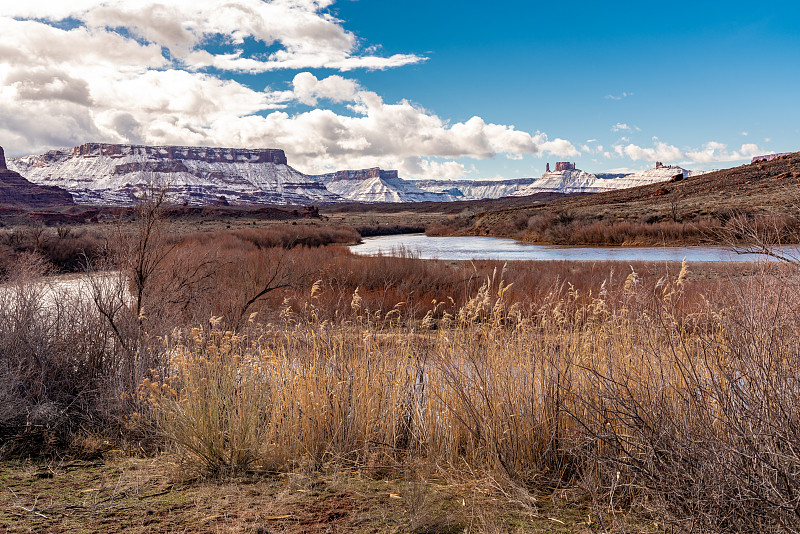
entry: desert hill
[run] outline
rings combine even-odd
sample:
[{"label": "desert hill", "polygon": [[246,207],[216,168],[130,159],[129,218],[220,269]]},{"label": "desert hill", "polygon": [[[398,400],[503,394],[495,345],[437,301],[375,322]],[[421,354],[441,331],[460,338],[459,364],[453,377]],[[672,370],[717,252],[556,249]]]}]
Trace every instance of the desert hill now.
[{"label": "desert hill", "polygon": [[30,182],[18,173],[7,168],[3,150],[0,146],[0,205],[10,206],[16,208],[49,208],[70,205],[74,203],[70,193],[58,187],[39,186]]}]

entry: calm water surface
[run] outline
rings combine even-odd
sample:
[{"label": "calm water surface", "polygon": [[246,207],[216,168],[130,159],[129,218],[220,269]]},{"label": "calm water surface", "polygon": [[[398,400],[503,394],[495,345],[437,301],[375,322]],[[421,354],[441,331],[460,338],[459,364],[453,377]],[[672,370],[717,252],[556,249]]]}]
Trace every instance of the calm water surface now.
[{"label": "calm water surface", "polygon": [[703,246],[675,247],[575,247],[526,244],[510,239],[487,237],[429,237],[423,234],[403,234],[398,235],[367,238],[360,244],[349,247],[351,251],[360,255],[394,255],[409,254],[422,259],[467,260],[475,259],[518,260],[623,261],[681,261],[685,258],[689,262],[755,261],[765,257],[760,255],[739,255],[723,247]]}]

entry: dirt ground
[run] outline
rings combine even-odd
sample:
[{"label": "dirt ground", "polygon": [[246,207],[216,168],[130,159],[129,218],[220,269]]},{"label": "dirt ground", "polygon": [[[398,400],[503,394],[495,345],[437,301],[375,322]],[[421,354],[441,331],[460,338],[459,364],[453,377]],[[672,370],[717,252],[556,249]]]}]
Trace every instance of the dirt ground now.
[{"label": "dirt ground", "polygon": [[371,473],[343,470],[317,472],[301,471],[210,480],[188,477],[171,456],[153,458],[124,458],[95,462],[0,462],[0,531],[10,533],[193,533],[371,533],[540,532],[548,533],[631,532],[661,532],[658,523],[618,511],[596,514],[590,500],[578,490],[562,490],[536,496],[490,479],[461,483],[450,479],[446,473],[421,475],[399,470],[386,469]]}]

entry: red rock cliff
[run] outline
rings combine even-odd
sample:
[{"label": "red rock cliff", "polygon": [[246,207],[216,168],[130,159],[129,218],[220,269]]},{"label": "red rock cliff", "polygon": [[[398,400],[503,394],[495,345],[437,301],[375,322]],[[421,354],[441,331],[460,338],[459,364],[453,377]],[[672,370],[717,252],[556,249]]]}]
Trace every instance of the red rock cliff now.
[{"label": "red rock cliff", "polygon": [[7,169],[3,150],[0,146],[0,204],[26,208],[40,208],[57,207],[74,204],[71,194],[65,190],[58,187],[48,186],[41,186],[31,183],[16,172]]}]

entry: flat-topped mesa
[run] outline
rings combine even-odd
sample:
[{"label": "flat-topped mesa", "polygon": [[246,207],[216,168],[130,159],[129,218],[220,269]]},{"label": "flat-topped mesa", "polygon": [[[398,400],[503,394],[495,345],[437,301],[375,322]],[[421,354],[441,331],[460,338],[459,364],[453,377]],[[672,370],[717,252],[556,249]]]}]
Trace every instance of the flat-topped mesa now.
[{"label": "flat-topped mesa", "polygon": [[212,163],[231,163],[235,162],[246,163],[271,163],[279,165],[287,165],[288,163],[285,153],[282,149],[255,149],[204,147],[170,146],[154,146],[119,144],[95,143],[86,143],[72,148],[72,156],[88,158],[103,156],[111,158],[138,155],[150,158],[172,160],[194,160]]},{"label": "flat-topped mesa", "polygon": [[206,205],[214,203],[222,196],[232,205],[267,204],[285,204],[306,205],[321,202],[335,202],[342,199],[326,189],[323,184],[299,172],[288,165],[285,151],[277,149],[261,149],[171,146],[150,146],[127,144],[87,143],[73,148],[53,150],[43,154],[11,159],[8,164],[37,184],[61,186],[72,193],[78,204],[121,205],[135,204],[141,196],[141,191],[154,183],[167,188],[171,202],[185,203],[191,205]]},{"label": "flat-topped mesa", "polygon": [[388,179],[398,179],[399,175],[397,170],[383,170],[378,167],[372,167],[374,168],[355,170],[347,170],[337,171],[331,174],[329,181],[356,180],[366,180],[375,178]]},{"label": "flat-topped mesa", "polygon": [[0,145],[0,170],[3,170],[7,168],[5,159],[4,155],[4,151],[2,147]]}]

